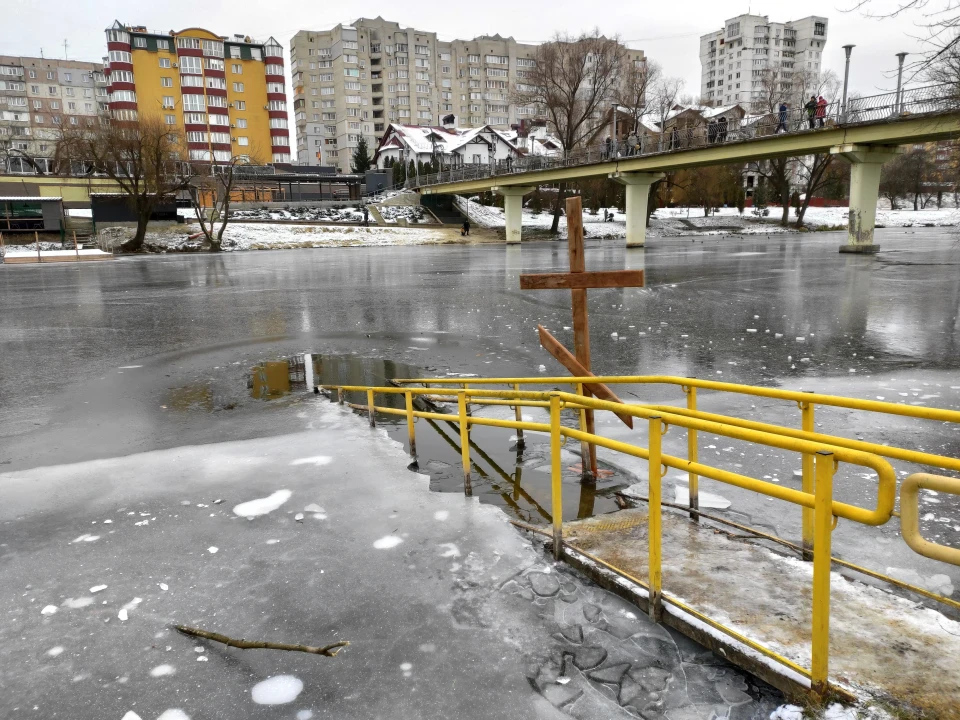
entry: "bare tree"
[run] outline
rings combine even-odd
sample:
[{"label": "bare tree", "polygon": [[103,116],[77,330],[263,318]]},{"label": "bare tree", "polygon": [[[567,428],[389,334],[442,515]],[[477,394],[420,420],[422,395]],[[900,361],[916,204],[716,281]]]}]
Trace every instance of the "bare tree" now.
[{"label": "bare tree", "polygon": [[[528,81],[517,89],[514,100],[517,104],[537,106],[546,116],[548,122],[563,146],[564,155],[569,155],[597,141],[607,124],[603,105],[615,98],[625,67],[626,47],[615,38],[606,38],[597,30],[575,36],[557,33],[551,41],[538,46],[534,57],[535,66],[528,71]],[[567,183],[560,182],[551,231],[556,235],[559,227],[559,218]]]},{"label": "bare tree", "polygon": [[132,252],[142,249],[149,220],[158,205],[189,185],[190,175],[185,171],[183,139],[175,126],[167,125],[159,115],[145,116],[141,114],[138,120],[120,122],[103,117],[99,123],[64,129],[57,147],[58,161],[82,163],[92,171],[102,173],[115,182],[134,210],[137,218],[137,227],[135,236],[121,245],[122,250]]},{"label": "bare tree", "polygon": [[0,135],[0,169],[10,172],[13,159],[17,159],[27,164],[38,174],[46,174],[48,170],[39,163],[40,158],[34,156],[34,154],[18,147],[18,142],[24,142],[24,138],[29,136],[20,136]]},{"label": "bare tree", "polygon": [[632,64],[628,65],[621,78],[621,82],[617,90],[616,98],[621,110],[630,115],[632,125],[631,130],[639,133],[643,117],[648,114],[653,95],[651,91],[654,85],[659,82],[663,75],[662,68],[658,63],[649,60],[636,65]]},{"label": "bare tree", "polygon": [[[242,171],[238,169],[243,165],[259,163],[251,159],[251,155],[235,155],[226,163],[218,162],[209,166],[209,172],[195,178],[191,184],[191,201],[203,234],[212,251],[217,252],[221,250],[223,236],[230,219],[230,208]],[[211,204],[208,218],[205,205],[206,200]]]},{"label": "bare tree", "polygon": [[677,104],[684,82],[681,78],[660,76],[650,85],[650,96],[648,102],[648,114],[660,129],[659,143],[660,149],[664,148],[667,121],[672,111]]}]

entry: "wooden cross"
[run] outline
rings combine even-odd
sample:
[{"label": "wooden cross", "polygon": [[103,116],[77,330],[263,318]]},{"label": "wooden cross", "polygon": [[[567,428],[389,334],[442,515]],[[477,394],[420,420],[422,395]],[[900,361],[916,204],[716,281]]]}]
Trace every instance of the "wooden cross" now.
[{"label": "wooden cross", "polygon": [[[586,272],[585,261],[581,197],[576,196],[566,199],[566,211],[570,272],[520,275],[520,286],[521,290],[556,289],[571,289],[575,355],[571,353],[540,324],[538,329],[541,345],[569,371],[575,376],[593,376],[591,369],[587,298],[587,288],[605,288],[644,287],[644,270],[597,271]],[[584,447],[582,467],[584,478],[597,478],[596,448],[594,444],[583,443]],[[584,395],[614,402],[623,402],[603,383],[588,383],[583,386]],[[593,410],[586,410],[586,432],[594,434],[595,430]],[[618,415],[628,427],[633,428],[632,417],[628,415]],[[589,471],[586,459],[589,455]]]}]

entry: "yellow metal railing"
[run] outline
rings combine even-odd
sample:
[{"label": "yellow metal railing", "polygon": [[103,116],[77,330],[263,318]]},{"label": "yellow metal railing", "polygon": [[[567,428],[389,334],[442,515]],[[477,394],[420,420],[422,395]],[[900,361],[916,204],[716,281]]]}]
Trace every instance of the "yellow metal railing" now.
[{"label": "yellow metal railing", "polygon": [[[660,620],[664,601],[683,609],[809,679],[814,692],[822,696],[828,689],[831,554],[831,534],[839,517],[870,526],[884,525],[894,514],[896,475],[886,458],[902,459],[957,470],[960,460],[813,432],[813,406],[820,404],[960,423],[960,412],[691,379],[659,377],[470,379],[467,387],[462,380],[437,379],[395,380],[406,387],[322,386],[336,391],[342,404],[345,392],[366,392],[366,409],[372,426],[377,412],[406,417],[412,455],[416,457],[415,418],[453,422],[459,424],[465,493],[471,490],[470,427],[476,425],[515,429],[520,439],[524,430],[550,435],[551,467],[551,514],[553,546],[557,559],[562,555],[562,474],[560,447],[569,438],[649,461],[648,563],[649,575],[647,584],[651,619]],[[804,514],[802,550],[813,560],[812,662],[809,670],[714,621],[662,592],[662,486],[665,466],[688,472],[691,479],[690,517],[699,519],[699,510],[693,497],[695,480],[704,477],[800,506]],[[798,490],[701,463],[697,456],[697,432],[705,432],[802,454],[803,462],[803,486]],[[802,414],[800,430],[697,411],[696,387],[797,401]],[[902,532],[909,546],[923,555],[960,565],[960,551],[921,539],[918,528],[917,492],[920,486],[960,495],[960,479],[920,474],[905,479],[901,493]],[[582,382],[624,383],[660,382],[680,385],[688,398],[685,409],[664,405],[621,404],[583,396]],[[586,409],[613,412],[647,420],[649,432],[647,448],[585,432],[582,417]],[[833,499],[833,479],[840,462],[859,466],[877,473],[877,498],[874,508],[864,508]],[[662,437],[672,425],[687,431],[687,459],[663,454]],[[515,408],[516,420],[468,415],[468,405],[509,405]],[[414,400],[418,395],[457,402],[457,414],[416,410]],[[521,384],[574,384],[578,393],[523,391]],[[549,409],[549,424],[522,421],[521,406]],[[404,409],[374,406],[374,394],[404,395]],[[564,426],[560,421],[563,409],[575,411],[581,418],[580,429]],[[475,385],[507,384],[511,390],[479,389]],[[870,571],[866,572],[904,587],[921,590]],[[960,604],[924,591],[926,595],[955,606]],[[426,387],[408,387],[415,382]]]}]

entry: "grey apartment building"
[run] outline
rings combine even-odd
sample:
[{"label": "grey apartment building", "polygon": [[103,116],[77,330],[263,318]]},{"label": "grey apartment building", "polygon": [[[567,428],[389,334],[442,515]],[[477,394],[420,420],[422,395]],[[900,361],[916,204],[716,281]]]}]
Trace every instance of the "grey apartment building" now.
[{"label": "grey apartment building", "polygon": [[[390,123],[438,126],[446,115],[455,115],[460,126],[475,127],[485,125],[506,129],[522,120],[537,118],[536,108],[512,103],[513,94],[535,63],[536,45],[523,44],[499,35],[481,36],[468,40],[440,41],[434,32],[404,27],[380,17],[373,19],[362,18],[349,25],[339,25],[327,31],[300,31],[292,38],[290,47],[298,157],[299,164],[333,165],[348,173],[354,148],[362,134],[373,151]],[[643,51],[630,50],[631,60],[643,62]]]},{"label": "grey apartment building", "polygon": [[92,119],[106,111],[107,87],[102,65],[98,63],[42,58],[0,55],[0,171],[33,173],[34,169],[22,157],[22,153],[29,155],[43,169],[49,169],[61,125],[77,125]]}]

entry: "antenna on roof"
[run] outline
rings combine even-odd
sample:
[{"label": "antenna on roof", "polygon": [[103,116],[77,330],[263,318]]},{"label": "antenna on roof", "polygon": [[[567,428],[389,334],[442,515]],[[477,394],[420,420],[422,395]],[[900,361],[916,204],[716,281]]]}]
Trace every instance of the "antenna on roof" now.
[{"label": "antenna on roof", "polygon": [[68,47],[68,43],[67,39],[64,39],[63,46],[64,44],[64,59],[67,60],[68,58],[67,51]]}]

